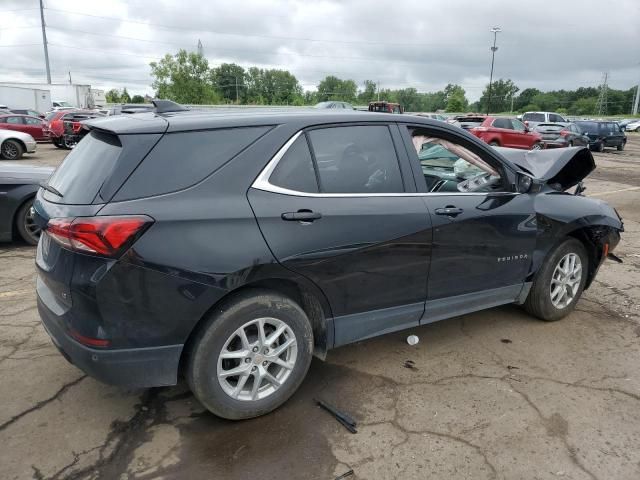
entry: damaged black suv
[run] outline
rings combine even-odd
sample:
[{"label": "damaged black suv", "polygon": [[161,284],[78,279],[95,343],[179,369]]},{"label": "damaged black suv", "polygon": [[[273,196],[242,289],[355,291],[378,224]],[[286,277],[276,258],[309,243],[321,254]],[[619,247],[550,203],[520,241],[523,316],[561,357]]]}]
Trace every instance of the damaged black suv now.
[{"label": "damaged black suv", "polygon": [[170,102],[156,102],[156,111],[87,121],[89,132],[38,193],[33,207],[43,231],[36,256],[38,307],[44,326],[64,356],[84,371],[105,382],[138,387],[173,385],[183,374],[197,398],[213,413],[234,420],[268,413],[288,399],[303,381],[313,354],[323,358],[329,349],[367,338],[503,304],[516,303],[541,320],[558,320],[569,313],[618,242],[624,226],[616,211],[603,201],[580,196],[581,180],[596,167],[587,148],[528,152],[490,147],[468,133],[444,123],[418,117],[352,112],[188,112]]}]

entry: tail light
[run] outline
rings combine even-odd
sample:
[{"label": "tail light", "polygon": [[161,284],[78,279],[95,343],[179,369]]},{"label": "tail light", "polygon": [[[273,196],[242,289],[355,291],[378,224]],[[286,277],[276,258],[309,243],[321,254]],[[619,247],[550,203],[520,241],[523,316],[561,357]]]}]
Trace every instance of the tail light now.
[{"label": "tail light", "polygon": [[74,122],[73,121],[72,126],[73,133],[77,134],[82,128],[83,127],[81,123],[79,122]]},{"label": "tail light", "polygon": [[142,215],[130,216],[108,216],[65,218],[54,218],[49,220],[46,231],[51,238],[64,247],[79,252],[114,258],[118,256],[127,248],[154,222],[152,218]]},{"label": "tail light", "polygon": [[570,134],[570,131],[566,130],[564,130],[564,129],[560,131],[560,135],[563,137],[564,137]]}]

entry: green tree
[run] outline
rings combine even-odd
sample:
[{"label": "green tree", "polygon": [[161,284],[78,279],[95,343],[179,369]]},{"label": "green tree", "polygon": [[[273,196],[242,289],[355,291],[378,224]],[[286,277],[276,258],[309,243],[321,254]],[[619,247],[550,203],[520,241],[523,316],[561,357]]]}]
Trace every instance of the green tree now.
[{"label": "green tree", "polygon": [[218,92],[220,92],[224,100],[231,102],[244,103],[246,98],[246,90],[245,79],[246,73],[243,67],[236,64],[232,64],[223,63],[219,67],[212,69],[211,74],[212,82]]},{"label": "green tree", "polygon": [[[519,90],[512,80],[499,79],[491,84],[491,99],[490,108],[491,112],[504,112],[510,110],[511,99]],[[489,85],[487,85],[479,101],[479,105],[484,109],[487,109],[489,98]]]},{"label": "green tree", "polygon": [[352,80],[343,80],[334,76],[326,76],[319,84],[317,88],[317,97],[318,101],[339,100],[350,102],[355,102],[356,99],[357,87],[356,83]]},{"label": "green tree", "polygon": [[358,93],[357,99],[358,103],[366,105],[370,102],[376,100],[377,96],[377,85],[374,81],[370,80],[364,80],[364,89]]},{"label": "green tree", "polygon": [[139,95],[134,95],[131,99],[131,103],[138,104],[144,103],[145,101],[143,96]]},{"label": "green tree", "polygon": [[123,103],[129,103],[131,102],[131,98],[126,88],[127,87],[124,87],[121,95],[120,96],[120,102]]},{"label": "green tree", "polygon": [[221,100],[213,85],[207,59],[197,53],[181,50],[175,55],[166,54],[159,62],[150,62],[151,74],[154,80],[152,85],[156,92],[156,98],[170,99],[180,103],[193,104],[210,104],[217,103]]},{"label": "green tree", "polygon": [[528,88],[521,91],[519,95],[515,98],[514,103],[514,109],[521,112],[528,111],[532,111],[524,108],[525,106],[533,103],[533,98],[542,92],[535,88]]},{"label": "green tree", "polygon": [[577,100],[572,104],[568,110],[570,114],[575,115],[591,115],[595,113],[596,105],[597,101],[597,97],[589,97],[585,98],[581,98]]},{"label": "green tree", "polygon": [[105,95],[106,102],[109,103],[119,103],[121,102],[120,97],[120,95],[117,89],[112,89],[108,91],[107,91]]},{"label": "green tree", "polygon": [[469,105],[464,88],[459,85],[453,84],[448,84],[445,88],[444,92],[446,101],[446,112],[463,112],[467,110]]}]

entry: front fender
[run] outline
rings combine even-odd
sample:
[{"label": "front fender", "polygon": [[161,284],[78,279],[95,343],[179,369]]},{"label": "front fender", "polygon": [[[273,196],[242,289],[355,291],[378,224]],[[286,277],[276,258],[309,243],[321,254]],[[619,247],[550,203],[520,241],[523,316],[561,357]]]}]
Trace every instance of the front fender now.
[{"label": "front fender", "polygon": [[598,199],[558,192],[549,192],[538,195],[534,201],[534,208],[536,213],[537,229],[536,250],[535,248],[529,279],[531,280],[553,248],[567,237],[573,237],[582,241],[589,255],[589,274],[586,287],[590,284],[604,258],[603,254],[606,243],[608,251],[612,251],[619,242],[620,234],[624,229],[623,222],[614,209],[607,203]]}]

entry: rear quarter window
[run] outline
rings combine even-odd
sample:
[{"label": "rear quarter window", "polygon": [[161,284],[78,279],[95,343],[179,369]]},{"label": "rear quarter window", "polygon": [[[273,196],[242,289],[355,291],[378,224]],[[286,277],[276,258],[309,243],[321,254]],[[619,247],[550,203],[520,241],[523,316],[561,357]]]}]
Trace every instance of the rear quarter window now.
[{"label": "rear quarter window", "polygon": [[199,182],[223,166],[235,156],[267,132],[272,127],[262,127],[234,128],[200,131],[166,133],[124,184],[113,200],[119,201],[164,194],[182,190]]}]

